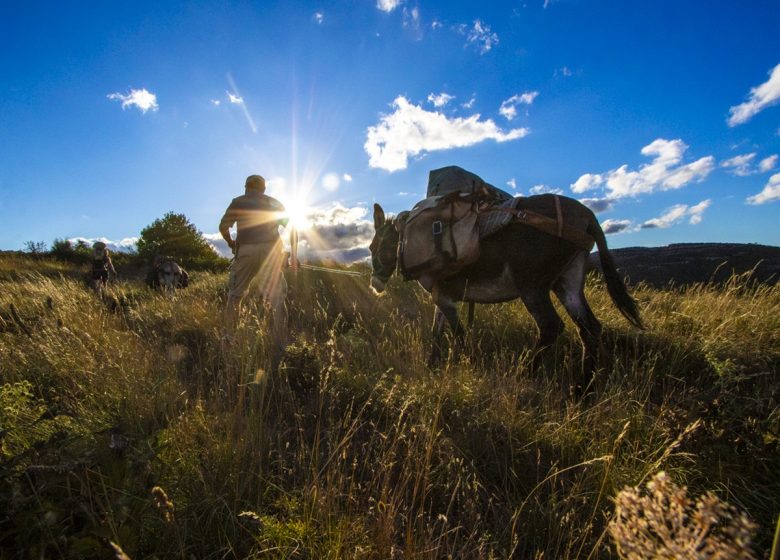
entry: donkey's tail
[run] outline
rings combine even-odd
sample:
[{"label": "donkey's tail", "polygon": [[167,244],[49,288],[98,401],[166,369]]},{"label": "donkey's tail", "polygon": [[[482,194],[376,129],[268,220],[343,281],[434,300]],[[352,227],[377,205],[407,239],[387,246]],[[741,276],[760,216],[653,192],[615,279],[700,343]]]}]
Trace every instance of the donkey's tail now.
[{"label": "donkey's tail", "polygon": [[594,216],[586,230],[594,239],[598,248],[598,252],[609,295],[616,306],[622,314],[631,324],[640,329],[645,329],[641,320],[637,303],[628,292],[625,284],[618,273],[613,259],[608,249],[604,232]]}]

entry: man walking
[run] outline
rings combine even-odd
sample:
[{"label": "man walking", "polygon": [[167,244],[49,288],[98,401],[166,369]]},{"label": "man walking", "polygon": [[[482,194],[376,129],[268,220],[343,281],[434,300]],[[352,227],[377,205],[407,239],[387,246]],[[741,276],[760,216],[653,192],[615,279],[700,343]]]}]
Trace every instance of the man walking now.
[{"label": "man walking", "polygon": [[[287,284],[283,274],[283,249],[278,227],[287,225],[284,206],[277,200],[264,194],[266,187],[264,178],[259,175],[250,175],[245,182],[245,194],[232,200],[220,222],[219,231],[235,255],[229,274],[229,291],[225,313],[226,324],[232,329],[236,326],[241,302],[248,292],[251,284],[257,278],[259,290],[273,314],[272,319],[274,342],[280,347],[286,343],[287,313],[285,303]],[[230,229],[235,222],[237,233],[235,241],[231,238]]]}]

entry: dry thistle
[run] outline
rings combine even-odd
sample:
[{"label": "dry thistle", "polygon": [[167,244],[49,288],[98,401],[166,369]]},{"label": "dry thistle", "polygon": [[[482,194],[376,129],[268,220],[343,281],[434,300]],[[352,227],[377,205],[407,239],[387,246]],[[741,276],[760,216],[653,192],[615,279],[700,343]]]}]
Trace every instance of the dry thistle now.
[{"label": "dry thistle", "polygon": [[168,497],[165,491],[160,486],[154,486],[151,491],[155,505],[160,512],[165,522],[169,523],[174,520],[174,511],[175,509],[174,504]]},{"label": "dry thistle", "polygon": [[650,558],[676,560],[723,560],[730,559],[751,560],[756,559],[751,549],[751,538],[757,526],[734,507],[711,493],[707,493],[695,502],[688,497],[686,488],[675,485],[664,471],[660,471],[647,483],[645,496],[636,488],[627,487],[619,493],[616,499],[615,516],[608,528],[620,558],[627,560],[638,560]]}]

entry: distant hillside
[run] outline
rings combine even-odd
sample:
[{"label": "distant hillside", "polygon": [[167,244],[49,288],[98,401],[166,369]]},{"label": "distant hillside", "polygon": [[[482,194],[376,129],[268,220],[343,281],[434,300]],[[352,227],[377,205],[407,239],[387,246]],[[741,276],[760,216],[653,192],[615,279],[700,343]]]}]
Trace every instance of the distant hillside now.
[{"label": "distant hillside", "polygon": [[[661,247],[634,247],[610,250],[620,272],[633,284],[643,281],[657,287],[665,286],[672,282],[677,285],[711,281],[721,282],[727,279],[734,273],[742,273],[752,270],[754,278],[760,282],[774,284],[780,279],[780,247],[752,244],[712,243],[682,243]],[[600,268],[598,253],[594,252],[590,256],[589,263],[591,268]]]}]

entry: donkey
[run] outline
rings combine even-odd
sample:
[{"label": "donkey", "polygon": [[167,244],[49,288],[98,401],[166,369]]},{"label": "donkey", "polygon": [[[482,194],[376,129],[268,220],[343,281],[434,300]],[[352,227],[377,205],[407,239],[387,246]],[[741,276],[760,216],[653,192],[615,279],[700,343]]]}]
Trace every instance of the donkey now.
[{"label": "donkey", "polygon": [[176,289],[188,287],[188,273],[170,257],[161,257],[157,256],[147,278],[147,283],[151,288],[160,290],[171,295]]},{"label": "donkey", "polygon": [[[584,348],[583,364],[584,380],[577,390],[579,394],[590,385],[598,363],[602,327],[585,298],[584,289],[588,251],[563,238],[542,231],[525,223],[512,220],[508,225],[482,239],[479,260],[444,280],[424,275],[417,279],[423,288],[431,294],[436,307],[433,324],[433,343],[428,365],[434,366],[441,362],[442,338],[446,319],[453,331],[456,343],[462,343],[464,331],[457,314],[456,302],[485,303],[499,303],[521,298],[540,331],[535,354],[554,343],[565,328],[551,301],[550,292],[554,293],[577,326]],[[604,233],[592,211],[576,200],[561,195],[555,203],[570,226],[590,235],[596,243],[609,295],[618,309],[630,323],[639,329],[643,327],[636,302],[629,294],[608,250]],[[400,223],[398,218],[387,219],[381,205],[374,204],[374,236],[370,246],[373,270],[370,285],[375,292],[381,293],[397,267]],[[537,206],[550,206],[553,195],[538,195],[524,199]]]}]

